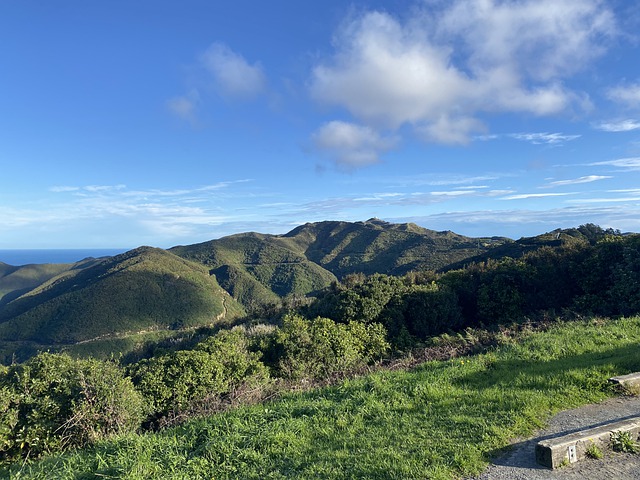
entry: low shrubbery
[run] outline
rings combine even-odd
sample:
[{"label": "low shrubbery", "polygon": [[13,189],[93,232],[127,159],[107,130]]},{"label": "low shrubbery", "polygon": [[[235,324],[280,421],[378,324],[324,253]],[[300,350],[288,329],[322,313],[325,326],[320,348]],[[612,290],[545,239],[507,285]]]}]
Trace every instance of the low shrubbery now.
[{"label": "low shrubbery", "polygon": [[25,457],[36,457],[41,454],[62,449],[71,446],[79,446],[114,434],[137,430],[144,417],[145,409],[141,394],[135,390],[130,380],[124,376],[122,371],[115,363],[92,360],[77,360],[63,354],[41,353],[25,364],[10,367],[0,374],[0,458],[5,461]]},{"label": "low shrubbery", "polygon": [[141,360],[124,368],[111,361],[79,360],[64,354],[41,353],[23,364],[3,369],[0,373],[0,464],[22,458],[35,458],[45,453],[62,450],[71,446],[83,446],[113,434],[136,431],[143,426],[153,428],[174,423],[190,416],[212,412],[226,398],[250,389],[263,389],[269,385],[272,377],[293,381],[304,379],[315,380],[354,369],[381,357],[388,348],[385,329],[380,325],[358,323],[340,324],[328,319],[307,320],[297,315],[284,317],[281,328],[265,328],[221,330],[189,350],[177,350]]},{"label": "low shrubbery", "polygon": [[284,317],[282,327],[275,332],[271,341],[270,352],[278,373],[283,377],[292,379],[313,378],[324,378],[365,365],[371,361],[382,357],[389,347],[386,338],[386,330],[379,324],[365,324],[353,321],[345,324],[337,323],[330,319],[319,317],[313,320],[307,320],[298,315],[289,315]]}]

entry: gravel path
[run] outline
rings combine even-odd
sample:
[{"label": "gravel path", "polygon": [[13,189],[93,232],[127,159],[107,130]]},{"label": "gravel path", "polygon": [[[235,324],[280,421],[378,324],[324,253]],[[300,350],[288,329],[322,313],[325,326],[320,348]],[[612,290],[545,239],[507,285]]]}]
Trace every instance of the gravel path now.
[{"label": "gravel path", "polygon": [[597,426],[603,423],[640,415],[640,396],[634,397],[618,397],[609,399],[601,403],[561,412],[552,418],[546,428],[538,433],[535,438],[514,444],[513,449],[503,456],[496,458],[486,471],[479,476],[468,480],[573,480],[584,479],[607,480],[622,480],[633,479],[640,480],[640,455],[607,452],[603,460],[584,460],[563,468],[553,470],[537,465],[535,458],[535,446],[539,440],[555,436],[560,433],[569,433],[573,431]]}]

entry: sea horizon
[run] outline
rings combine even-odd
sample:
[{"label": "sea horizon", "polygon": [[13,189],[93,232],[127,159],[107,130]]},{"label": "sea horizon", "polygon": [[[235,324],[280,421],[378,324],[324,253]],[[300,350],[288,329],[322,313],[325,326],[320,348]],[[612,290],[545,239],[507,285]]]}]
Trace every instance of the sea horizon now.
[{"label": "sea horizon", "polygon": [[96,258],[112,256],[125,252],[129,248],[85,248],[83,249],[0,249],[0,262],[13,266],[21,266],[31,264],[47,264],[74,263],[87,258]]}]

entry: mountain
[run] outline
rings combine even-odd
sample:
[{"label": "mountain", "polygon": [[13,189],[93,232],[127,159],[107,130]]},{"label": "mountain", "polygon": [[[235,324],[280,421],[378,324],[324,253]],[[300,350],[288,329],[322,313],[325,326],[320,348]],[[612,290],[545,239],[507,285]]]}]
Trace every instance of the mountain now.
[{"label": "mountain", "polygon": [[308,295],[352,273],[402,275],[412,270],[427,269],[438,270],[512,241],[504,238],[470,238],[449,231],[441,232],[426,229],[413,224],[393,224],[376,219],[362,222],[327,221],[302,225],[283,235],[266,235],[252,232],[234,235],[194,245],[173,247],[169,251],[186,259],[206,265],[219,282],[230,294],[247,308],[277,302],[283,297]]},{"label": "mountain", "polygon": [[281,237],[283,241],[295,245],[302,250],[307,258],[330,271],[339,278],[352,273],[402,275],[412,270],[426,269],[439,270],[453,263],[473,256],[510,241],[503,237],[481,238],[474,238],[462,236],[449,231],[435,231],[420,227],[412,223],[402,224],[392,224],[375,218],[364,222],[331,222],[309,223],[301,226]]},{"label": "mountain", "polygon": [[299,248],[283,240],[282,236],[253,233],[244,233],[194,245],[174,247],[168,251],[181,257],[205,265],[227,291],[242,304],[249,308],[270,303],[279,303],[281,298],[289,296],[304,296],[330,285],[337,278],[334,274],[305,257]]},{"label": "mountain", "polygon": [[109,340],[129,337],[129,348],[133,348],[133,334],[144,332],[178,332],[243,317],[247,312],[262,314],[272,306],[309,296],[350,274],[382,274],[401,275],[413,270],[444,270],[461,267],[471,262],[507,256],[517,257],[528,251],[545,246],[567,245],[572,242],[593,242],[607,233],[595,225],[582,226],[577,229],[559,230],[538,236],[515,241],[504,237],[471,238],[448,231],[434,231],[411,224],[392,224],[375,218],[362,222],[329,221],[304,224],[283,235],[271,235],[252,232],[233,235],[193,245],[177,246],[167,250],[149,247],[141,247],[120,255],[65,265],[32,265],[16,267],[0,263],[0,357],[9,355],[29,344],[27,352],[105,340],[103,351],[122,349]]},{"label": "mountain", "polygon": [[214,324],[243,314],[243,308],[229,296],[203,266],[186,260],[161,249],[142,247],[123,254],[89,263],[85,268],[68,269],[0,307],[0,341],[11,342],[24,341],[53,346],[75,343],[112,335],[161,329],[181,329]]}]

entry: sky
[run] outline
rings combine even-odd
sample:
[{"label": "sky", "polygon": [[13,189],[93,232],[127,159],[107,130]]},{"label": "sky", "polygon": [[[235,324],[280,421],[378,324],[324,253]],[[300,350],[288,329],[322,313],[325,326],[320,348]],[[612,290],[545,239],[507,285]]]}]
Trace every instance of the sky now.
[{"label": "sky", "polygon": [[240,232],[284,233],[303,223],[328,220],[361,221],[374,217],[472,236],[505,236],[516,239],[588,223],[626,231],[640,232],[640,9],[634,0],[394,0],[382,1],[216,0],[102,0],[0,0],[0,248],[131,248],[142,245],[164,247],[201,242]]}]

